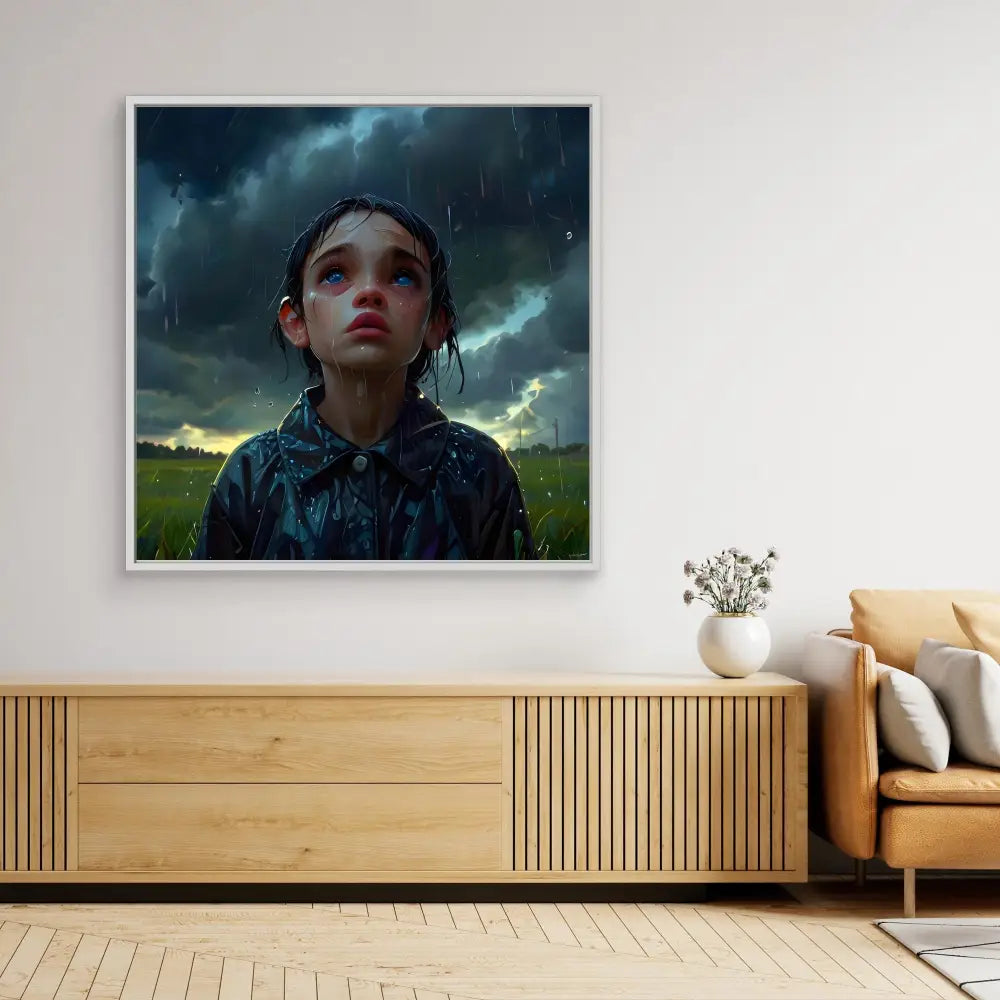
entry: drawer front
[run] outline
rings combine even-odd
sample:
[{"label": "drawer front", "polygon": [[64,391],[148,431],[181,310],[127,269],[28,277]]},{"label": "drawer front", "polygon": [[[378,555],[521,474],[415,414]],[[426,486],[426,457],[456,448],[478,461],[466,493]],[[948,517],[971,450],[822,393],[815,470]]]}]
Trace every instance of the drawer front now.
[{"label": "drawer front", "polygon": [[420,697],[218,697],[97,697],[79,699],[79,781],[120,783],[223,782],[429,782],[498,783],[501,779],[501,702],[500,698]]},{"label": "drawer front", "polygon": [[300,870],[332,871],[497,871],[500,866],[500,786],[491,785],[319,785],[81,784],[79,866],[82,871],[245,871]]}]

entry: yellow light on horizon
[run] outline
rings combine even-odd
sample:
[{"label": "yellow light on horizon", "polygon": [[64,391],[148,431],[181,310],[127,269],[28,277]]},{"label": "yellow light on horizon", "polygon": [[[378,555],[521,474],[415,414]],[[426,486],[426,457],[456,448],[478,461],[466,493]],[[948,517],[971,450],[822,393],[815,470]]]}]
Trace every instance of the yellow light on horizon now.
[{"label": "yellow light on horizon", "polygon": [[201,448],[207,452],[220,452],[228,455],[243,441],[252,435],[249,432],[245,433],[225,435],[208,432],[204,429],[184,423],[179,432],[165,438],[142,438],[157,444],[165,445],[171,448],[184,447]]}]

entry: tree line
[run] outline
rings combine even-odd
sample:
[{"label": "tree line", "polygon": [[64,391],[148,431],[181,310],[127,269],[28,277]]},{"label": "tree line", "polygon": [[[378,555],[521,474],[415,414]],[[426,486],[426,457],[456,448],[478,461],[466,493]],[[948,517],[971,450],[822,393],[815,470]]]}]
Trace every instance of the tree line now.
[{"label": "tree line", "polygon": [[528,447],[507,449],[507,454],[513,457],[520,458],[532,456],[589,454],[589,445],[585,443],[575,443],[554,448],[542,443],[537,443]]},{"label": "tree line", "polygon": [[136,446],[136,458],[141,459],[147,458],[168,459],[214,458],[225,459],[228,455],[223,452],[211,452],[199,447],[193,447],[179,446],[174,448],[167,445],[145,441],[139,441]]},{"label": "tree line", "polygon": [[[136,447],[136,457],[140,459],[185,459],[200,458],[223,459],[227,458],[227,453],[207,451],[201,447],[172,446],[146,441],[138,441]],[[585,443],[575,443],[555,448],[542,443],[537,443],[528,447],[507,449],[507,455],[516,458],[522,458],[532,456],[561,455],[577,455],[589,453],[589,445]]]}]

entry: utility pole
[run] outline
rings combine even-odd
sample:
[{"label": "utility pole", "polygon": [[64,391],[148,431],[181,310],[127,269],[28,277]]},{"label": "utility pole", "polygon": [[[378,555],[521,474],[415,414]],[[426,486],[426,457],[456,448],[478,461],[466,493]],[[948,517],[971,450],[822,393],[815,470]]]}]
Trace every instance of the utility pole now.
[{"label": "utility pole", "polygon": [[560,483],[560,494],[564,496],[564,490],[563,477],[561,467],[561,456],[559,452],[558,419],[554,418],[553,424],[555,431],[555,446]]}]

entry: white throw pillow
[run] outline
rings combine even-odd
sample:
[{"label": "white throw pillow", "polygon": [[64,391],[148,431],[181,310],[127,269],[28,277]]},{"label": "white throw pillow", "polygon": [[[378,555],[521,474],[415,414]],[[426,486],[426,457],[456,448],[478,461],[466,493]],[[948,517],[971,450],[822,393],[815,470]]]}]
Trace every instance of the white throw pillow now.
[{"label": "white throw pillow", "polygon": [[937,698],[925,682],[901,669],[879,664],[877,690],[878,732],[882,743],[899,761],[937,772],[944,770],[948,765],[951,743],[951,735],[947,718]]},{"label": "white throw pillow", "polygon": [[970,761],[991,767],[1000,767],[1000,664],[986,653],[954,647],[938,640],[924,639],[916,660],[914,674],[929,686],[939,700],[949,721],[953,742],[957,751]]}]

